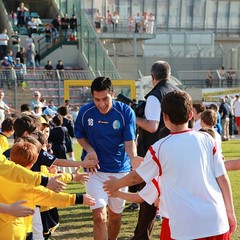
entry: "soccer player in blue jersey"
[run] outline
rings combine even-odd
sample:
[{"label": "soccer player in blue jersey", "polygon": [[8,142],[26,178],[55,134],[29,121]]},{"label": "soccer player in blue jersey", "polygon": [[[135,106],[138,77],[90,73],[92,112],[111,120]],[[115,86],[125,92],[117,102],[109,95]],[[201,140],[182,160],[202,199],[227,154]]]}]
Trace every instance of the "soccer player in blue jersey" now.
[{"label": "soccer player in blue jersey", "polygon": [[[80,110],[75,125],[75,135],[79,143],[83,148],[82,159],[93,159],[99,161],[99,167],[98,171],[91,175],[89,181],[86,185],[86,192],[96,199],[96,205],[92,207],[94,224],[93,229],[94,239],[103,240],[116,240],[121,226],[121,214],[124,208],[125,201],[119,198],[109,197],[103,189],[103,182],[107,180],[109,176],[113,175],[118,178],[126,175],[130,171],[131,165],[134,170],[136,163],[130,161],[137,155],[135,142],[136,122],[135,114],[129,106],[121,102],[113,100],[114,95],[114,91],[111,80],[107,77],[98,77],[92,82],[91,89],[91,93],[93,97],[93,102],[83,106]],[[127,191],[126,187],[121,191]],[[108,213],[108,224],[107,221],[107,211]]]}]

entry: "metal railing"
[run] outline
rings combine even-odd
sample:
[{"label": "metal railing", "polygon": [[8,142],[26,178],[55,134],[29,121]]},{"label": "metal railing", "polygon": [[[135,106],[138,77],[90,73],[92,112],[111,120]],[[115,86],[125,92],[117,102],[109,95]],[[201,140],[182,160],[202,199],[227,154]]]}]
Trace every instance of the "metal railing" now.
[{"label": "metal railing", "polygon": [[[6,92],[5,97],[8,100],[7,103],[15,108],[19,108],[21,104],[25,103],[29,103],[32,98],[33,91],[40,91],[43,98],[47,100],[54,99],[54,101],[57,105],[61,105],[64,100],[64,81],[73,80],[79,80],[80,83],[82,79],[83,80],[92,80],[96,77],[101,76],[108,76],[114,80],[137,80],[141,77],[138,72],[127,72],[121,73],[116,75],[115,72],[105,71],[107,72],[103,72],[98,71],[94,72],[85,70],[66,70],[62,71],[56,70],[40,70],[38,69],[34,70],[30,70],[0,69],[0,88]],[[71,102],[76,105],[82,105],[87,102],[91,99],[91,94],[89,88],[84,87],[79,84],[79,87],[73,87],[68,90],[70,90]]]},{"label": "metal railing", "polygon": [[[222,75],[219,70],[213,70],[195,71],[178,71],[177,74],[178,79],[180,80],[185,88],[231,88],[240,87],[240,71],[238,70],[226,69]],[[209,81],[208,77],[209,71],[211,72],[212,78],[210,83],[209,85]]]},{"label": "metal railing", "polygon": [[81,20],[80,21],[81,25],[79,31],[80,29],[80,47],[82,55],[83,58],[92,72],[102,71],[105,72],[105,71],[114,72],[118,76],[118,72],[114,64],[111,59],[108,55],[102,43],[99,39],[91,23],[82,10],[81,11],[80,16]]}]

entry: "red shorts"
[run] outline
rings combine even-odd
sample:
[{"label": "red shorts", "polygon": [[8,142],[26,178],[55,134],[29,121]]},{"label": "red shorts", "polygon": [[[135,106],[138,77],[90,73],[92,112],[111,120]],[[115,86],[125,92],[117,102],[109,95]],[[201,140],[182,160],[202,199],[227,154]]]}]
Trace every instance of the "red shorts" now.
[{"label": "red shorts", "polygon": [[240,117],[235,117],[235,122],[238,128],[239,126],[240,128]]},{"label": "red shorts", "polygon": [[162,223],[160,235],[160,240],[174,240],[171,237],[170,229],[169,224],[169,219],[165,218],[163,218]]},{"label": "red shorts", "polygon": [[[165,218],[163,218],[162,223],[161,231],[160,236],[160,240],[174,240],[171,238],[171,234],[169,224],[169,219]],[[225,233],[220,235],[208,237],[197,239],[198,240],[230,240],[230,233],[228,232]]]}]

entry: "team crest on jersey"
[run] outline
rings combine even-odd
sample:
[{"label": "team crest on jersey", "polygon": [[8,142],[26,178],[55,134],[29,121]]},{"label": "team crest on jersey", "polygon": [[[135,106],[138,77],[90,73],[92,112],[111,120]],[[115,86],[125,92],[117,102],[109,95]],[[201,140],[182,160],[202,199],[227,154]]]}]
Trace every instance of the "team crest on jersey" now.
[{"label": "team crest on jersey", "polygon": [[113,123],[113,129],[117,130],[118,129],[120,128],[120,122],[117,120],[116,119]]}]

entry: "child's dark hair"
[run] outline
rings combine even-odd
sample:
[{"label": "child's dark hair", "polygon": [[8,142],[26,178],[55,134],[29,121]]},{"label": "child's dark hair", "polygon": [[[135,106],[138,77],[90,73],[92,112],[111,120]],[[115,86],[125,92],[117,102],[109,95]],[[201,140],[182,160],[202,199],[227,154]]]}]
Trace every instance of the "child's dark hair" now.
[{"label": "child's dark hair", "polygon": [[20,111],[22,112],[26,111],[30,111],[31,109],[29,104],[22,104],[20,107]]},{"label": "child's dark hair", "polygon": [[63,106],[59,107],[57,111],[61,116],[65,116],[68,115],[68,108],[66,106]]},{"label": "child's dark hair", "polygon": [[174,91],[169,93],[164,96],[162,100],[161,107],[163,113],[167,115],[168,115],[169,119],[173,124],[178,125],[186,123],[189,121],[189,117],[192,110],[192,100],[189,94],[185,92],[176,90]]},{"label": "child's dark hair", "polygon": [[13,127],[17,137],[19,137],[23,136],[24,132],[26,131],[30,134],[34,132],[35,131],[37,127],[33,117],[32,116],[24,115],[15,119]]},{"label": "child's dark hair", "polygon": [[62,116],[58,114],[59,115],[54,116],[52,120],[52,121],[55,126],[61,126],[63,122],[63,117]]},{"label": "child's dark hair", "polygon": [[197,113],[200,113],[206,110],[206,107],[201,103],[196,103],[194,104],[193,105],[194,110],[195,109]]},{"label": "child's dark hair", "polygon": [[14,121],[15,119],[11,117],[7,117],[2,123],[1,125],[2,131],[3,132],[9,132],[15,130],[13,129]]},{"label": "child's dark hair", "polygon": [[218,105],[213,103],[214,104],[210,104],[209,107],[209,109],[212,109],[216,112],[218,112],[218,107],[219,109]]},{"label": "child's dark hair", "polygon": [[109,90],[107,91],[111,92],[109,91],[113,91],[114,88],[113,87],[111,79],[108,77],[98,77],[95,79],[94,80],[91,85],[91,92],[92,96],[94,91],[100,92],[99,91]]}]

